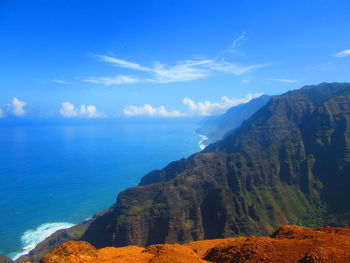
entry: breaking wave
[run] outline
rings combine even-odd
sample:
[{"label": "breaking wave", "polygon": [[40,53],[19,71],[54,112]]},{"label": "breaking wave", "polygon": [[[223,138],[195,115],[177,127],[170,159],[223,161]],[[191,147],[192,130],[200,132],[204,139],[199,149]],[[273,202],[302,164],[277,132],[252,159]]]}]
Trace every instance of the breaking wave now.
[{"label": "breaking wave", "polygon": [[23,255],[28,254],[31,250],[35,248],[37,244],[38,244],[57,231],[62,229],[66,229],[71,227],[75,225],[74,224],[65,222],[55,222],[53,223],[46,223],[41,225],[35,229],[31,229],[26,231],[21,237],[22,249],[20,252],[15,252],[10,254],[9,256],[14,260],[18,258]]},{"label": "breaking wave", "polygon": [[207,137],[203,135],[199,135],[200,139],[199,143],[198,143],[201,150],[204,150],[207,145],[204,143],[207,139],[208,141],[208,137]]}]

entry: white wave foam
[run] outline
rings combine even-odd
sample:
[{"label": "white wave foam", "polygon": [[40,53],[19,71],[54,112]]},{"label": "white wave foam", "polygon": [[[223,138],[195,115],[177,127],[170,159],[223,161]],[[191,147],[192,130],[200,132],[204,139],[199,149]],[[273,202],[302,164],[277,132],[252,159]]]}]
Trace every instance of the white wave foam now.
[{"label": "white wave foam", "polygon": [[203,150],[204,150],[207,145],[203,143],[207,140],[208,140],[208,137],[207,137],[203,135],[199,135],[200,139],[201,138],[198,144],[199,144],[200,149]]},{"label": "white wave foam", "polygon": [[62,229],[66,229],[71,227],[75,225],[71,223],[61,222],[55,222],[53,223],[46,223],[41,225],[35,229],[31,229],[26,231],[22,236],[21,239],[22,247],[22,251],[20,252],[15,252],[10,254],[9,256],[14,260],[15,260],[21,256],[27,254],[33,249],[35,248],[37,244],[38,244],[57,231]]}]

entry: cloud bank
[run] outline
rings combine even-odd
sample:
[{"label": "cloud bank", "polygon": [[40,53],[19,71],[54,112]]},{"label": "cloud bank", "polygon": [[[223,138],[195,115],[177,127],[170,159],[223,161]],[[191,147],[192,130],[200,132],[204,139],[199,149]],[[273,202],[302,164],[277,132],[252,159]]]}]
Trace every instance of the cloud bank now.
[{"label": "cloud bank", "polygon": [[186,116],[186,114],[176,110],[170,111],[167,110],[165,106],[161,106],[157,108],[149,104],[143,104],[145,105],[139,107],[131,105],[124,108],[123,112],[125,116],[142,116],[163,117],[170,117],[172,118],[177,117],[181,117]]},{"label": "cloud bank", "polygon": [[103,114],[99,113],[94,105],[90,105],[84,106],[86,105],[82,105],[79,107],[77,107],[73,104],[69,102],[63,102],[59,111],[59,112],[61,116],[66,118],[79,117],[94,118],[98,118],[103,117]]},{"label": "cloud bank", "polygon": [[206,116],[220,114],[231,107],[244,103],[248,102],[253,99],[263,95],[263,93],[254,93],[256,94],[249,93],[243,98],[238,99],[236,98],[230,98],[226,96],[221,97],[221,101],[217,102],[204,101],[194,102],[191,98],[186,97],[181,101],[188,108],[188,112],[183,112],[176,110],[171,111],[167,110],[165,106],[155,107],[150,104],[145,104],[142,106],[137,106],[129,105],[123,109],[123,114],[126,116],[141,116],[162,117],[166,117],[171,118],[175,117],[198,116]]},{"label": "cloud bank", "polygon": [[212,102],[208,101],[200,102],[202,101],[197,102],[197,103],[190,99],[191,98],[185,97],[183,100],[183,104],[185,104],[189,109],[191,114],[194,115],[207,116],[212,115],[219,114],[223,112],[231,107],[236,106],[240,104],[249,102],[249,101],[262,95],[264,94],[262,93],[254,93],[256,94],[249,93],[243,98],[238,99],[236,98],[230,98],[226,96],[221,97],[221,101],[219,102]]}]

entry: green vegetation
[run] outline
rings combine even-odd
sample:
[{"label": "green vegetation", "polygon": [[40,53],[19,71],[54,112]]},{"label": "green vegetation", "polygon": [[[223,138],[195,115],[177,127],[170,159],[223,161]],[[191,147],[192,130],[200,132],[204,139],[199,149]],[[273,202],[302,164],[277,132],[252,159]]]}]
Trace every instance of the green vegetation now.
[{"label": "green vegetation", "polygon": [[145,200],[145,201],[137,205],[134,205],[129,208],[128,213],[131,214],[137,214],[143,212],[145,210],[150,208],[151,207],[152,207],[153,200]]},{"label": "green vegetation", "polygon": [[327,212],[327,206],[324,202],[320,202],[316,204],[314,209],[309,210],[306,215],[297,220],[295,224],[298,225],[310,227],[314,227],[315,228],[323,226],[324,224]]}]

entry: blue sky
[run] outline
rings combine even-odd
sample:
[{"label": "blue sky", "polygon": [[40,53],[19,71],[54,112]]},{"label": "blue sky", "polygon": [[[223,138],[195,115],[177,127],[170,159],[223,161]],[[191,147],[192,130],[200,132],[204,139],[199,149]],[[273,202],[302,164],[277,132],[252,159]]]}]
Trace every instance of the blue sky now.
[{"label": "blue sky", "polygon": [[2,0],[0,4],[0,90],[0,117],[63,117],[68,118],[87,117],[145,116],[181,117],[216,114],[235,104],[246,101],[262,93],[274,95],[309,84],[338,81],[343,82],[350,81],[350,2],[340,0],[266,1],[191,1],[187,0],[127,1],[52,0],[48,1]]}]

